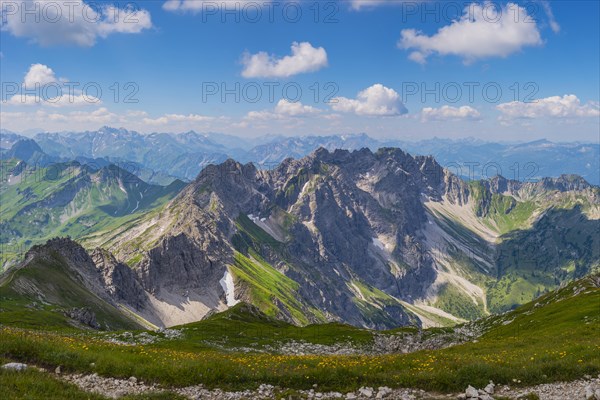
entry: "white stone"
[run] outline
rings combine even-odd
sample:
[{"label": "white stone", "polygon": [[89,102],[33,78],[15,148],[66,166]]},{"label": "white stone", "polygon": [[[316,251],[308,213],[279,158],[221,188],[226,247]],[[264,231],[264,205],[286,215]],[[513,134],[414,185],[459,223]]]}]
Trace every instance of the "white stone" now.
[{"label": "white stone", "polygon": [[587,385],[585,389],[585,399],[588,400],[594,400],[595,396],[595,394],[593,389],[591,385]]},{"label": "white stone", "polygon": [[390,388],[386,387],[379,387],[378,390],[378,392],[376,396],[377,399],[382,399],[388,396],[392,391]]},{"label": "white stone", "polygon": [[467,389],[465,390],[465,394],[467,398],[478,398],[479,394],[478,390],[475,388],[469,385]]},{"label": "white stone", "polygon": [[27,367],[27,365],[22,363],[18,363],[12,362],[10,363],[5,364],[1,367],[4,369],[17,371],[21,371],[26,369]]}]

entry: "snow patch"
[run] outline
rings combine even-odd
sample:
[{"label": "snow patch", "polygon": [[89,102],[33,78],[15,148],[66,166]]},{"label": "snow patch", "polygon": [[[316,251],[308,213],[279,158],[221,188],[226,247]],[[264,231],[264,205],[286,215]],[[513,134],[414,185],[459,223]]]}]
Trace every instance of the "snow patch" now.
[{"label": "snow patch", "polygon": [[240,302],[235,299],[235,289],[233,277],[227,268],[223,277],[219,282],[224,290],[226,297],[226,303],[229,308]]}]

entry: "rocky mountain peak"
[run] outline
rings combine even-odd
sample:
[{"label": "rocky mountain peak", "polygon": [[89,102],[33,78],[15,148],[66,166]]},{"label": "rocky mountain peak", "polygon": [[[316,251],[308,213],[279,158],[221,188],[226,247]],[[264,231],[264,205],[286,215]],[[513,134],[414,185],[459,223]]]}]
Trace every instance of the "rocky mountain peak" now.
[{"label": "rocky mountain peak", "polygon": [[539,181],[539,185],[543,188],[547,190],[557,190],[561,192],[574,191],[581,191],[590,188],[591,186],[585,179],[578,175],[570,175],[564,174],[556,178],[543,178]]},{"label": "rocky mountain peak", "polygon": [[72,261],[74,265],[87,266],[91,263],[93,264],[93,261],[83,247],[78,243],[68,237],[60,237],[56,238],[52,238],[42,245],[35,245],[28,251],[25,257],[25,260],[30,260],[38,257],[45,258],[54,257],[58,255],[64,259]]},{"label": "rocky mountain peak", "polygon": [[5,158],[16,158],[22,160],[29,160],[37,154],[43,154],[42,150],[35,140],[31,139],[21,139],[12,145],[11,149],[6,153]]}]

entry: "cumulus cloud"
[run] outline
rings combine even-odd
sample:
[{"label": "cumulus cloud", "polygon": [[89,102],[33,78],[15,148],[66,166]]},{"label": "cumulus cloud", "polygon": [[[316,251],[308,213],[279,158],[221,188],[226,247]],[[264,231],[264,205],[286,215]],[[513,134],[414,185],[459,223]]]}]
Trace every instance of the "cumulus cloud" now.
[{"label": "cumulus cloud", "polygon": [[600,104],[593,102],[589,102],[583,105],[576,95],[565,95],[563,96],[554,96],[536,100],[528,103],[517,101],[510,102],[497,105],[496,108],[502,113],[501,120],[524,119],[546,118],[548,117],[555,118],[600,117]]},{"label": "cumulus cloud", "polygon": [[25,88],[32,89],[36,87],[36,85],[42,86],[51,83],[57,82],[57,79],[53,70],[49,67],[43,64],[36,63],[31,65],[29,69],[24,78],[23,85]]},{"label": "cumulus cloud", "polygon": [[487,2],[483,4],[474,3],[465,8],[461,18],[439,29],[436,34],[429,36],[414,29],[405,29],[401,31],[401,37],[397,43],[398,47],[406,50],[413,49],[408,59],[420,63],[425,63],[428,56],[435,53],[443,56],[448,55],[453,55],[463,58],[465,63],[470,63],[478,59],[493,57],[505,57],[527,46],[538,46],[543,43],[537,25],[532,17],[528,15],[526,9],[513,3],[509,3],[499,9],[495,3]]},{"label": "cumulus cloud", "polygon": [[247,53],[243,55],[242,60],[244,67],[242,74],[245,78],[285,78],[302,73],[313,72],[323,68],[328,65],[327,53],[323,47],[314,48],[309,42],[293,42],[291,46],[291,54],[282,58],[278,58],[265,52],[261,52],[254,54]]},{"label": "cumulus cloud", "polygon": [[256,121],[279,120],[308,116],[320,113],[322,110],[311,106],[305,105],[300,102],[291,102],[286,99],[280,99],[273,110],[251,111],[247,113],[244,119],[248,121]]},{"label": "cumulus cloud", "polygon": [[[4,0],[0,0],[2,22],[1,29],[8,32],[16,37],[28,38],[33,42],[43,46],[67,44],[89,47],[94,45],[98,38],[105,38],[114,33],[135,34],[152,27],[151,17],[148,11],[131,6],[120,8],[113,5],[100,5],[96,3],[86,3],[80,0],[66,1],[36,0],[22,0],[17,2]],[[24,13],[31,10],[35,11],[32,13]]]},{"label": "cumulus cloud", "polygon": [[84,111],[74,111],[67,114],[53,113],[43,114],[45,113],[40,113],[40,115],[45,115],[47,119],[56,122],[62,122],[67,123],[80,122],[99,124],[105,124],[117,121],[118,119],[118,115],[111,112],[106,108],[102,107],[90,112]]},{"label": "cumulus cloud", "polygon": [[175,123],[188,122],[206,122],[214,120],[214,117],[207,116],[195,114],[190,114],[186,115],[180,114],[167,114],[163,116],[155,119],[148,118],[144,118],[143,121],[145,124],[152,125],[164,125],[175,122]]},{"label": "cumulus cloud", "polygon": [[467,106],[456,107],[445,105],[439,108],[425,107],[421,112],[421,117],[423,121],[427,121],[434,120],[438,121],[459,120],[476,120],[480,118],[480,112],[473,107]]},{"label": "cumulus cloud", "polygon": [[57,78],[55,73],[51,68],[43,64],[37,63],[31,65],[25,76],[21,85],[23,90],[3,102],[8,105],[12,105],[16,106],[23,105],[27,106],[40,105],[55,107],[98,105],[102,103],[101,99],[81,91],[75,88],[65,86],[69,79]]},{"label": "cumulus cloud", "polygon": [[350,113],[363,116],[397,116],[408,112],[404,105],[400,99],[400,95],[394,90],[386,87],[381,84],[375,84],[370,87],[358,93],[357,98],[353,99],[342,97],[336,97],[331,100],[331,108],[335,111]]},{"label": "cumulus cloud", "polygon": [[101,99],[78,90],[71,87],[68,88],[63,85],[69,81],[64,78],[57,78],[55,73],[51,68],[43,64],[37,63],[31,65],[24,77],[20,92],[2,102],[8,105],[23,105],[27,106],[36,105],[41,105],[53,107],[77,106],[96,105],[101,104]]},{"label": "cumulus cloud", "polygon": [[291,102],[286,99],[280,99],[275,108],[275,113],[283,115],[294,116],[300,116],[318,113],[321,111],[313,106],[304,105],[300,102]]}]

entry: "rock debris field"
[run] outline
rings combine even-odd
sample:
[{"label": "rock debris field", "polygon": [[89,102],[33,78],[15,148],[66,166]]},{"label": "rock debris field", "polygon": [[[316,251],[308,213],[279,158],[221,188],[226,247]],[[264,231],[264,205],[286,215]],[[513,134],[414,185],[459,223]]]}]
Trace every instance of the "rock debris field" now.
[{"label": "rock debris field", "polygon": [[[229,392],[218,389],[209,389],[201,385],[190,386],[181,388],[166,388],[153,384],[146,383],[132,376],[128,379],[120,379],[104,377],[94,374],[63,374],[58,366],[53,374],[56,378],[75,385],[84,391],[97,393],[107,397],[117,399],[126,395],[134,395],[169,390],[190,399],[223,400],[280,399],[344,399],[348,400],[377,399],[411,400],[472,399],[484,400],[505,399],[532,399],[531,394],[537,395],[540,400],[600,400],[600,375],[596,377],[587,376],[582,379],[571,382],[559,382],[523,388],[514,388],[504,385],[495,385],[491,382],[483,388],[467,387],[463,393],[453,394],[441,394],[429,393],[419,389],[393,389],[386,387],[361,387],[357,391],[345,393],[335,392],[321,392],[316,384],[309,390],[299,390],[296,395],[285,397],[280,388],[265,384],[260,385],[257,389],[237,392]],[[20,363],[10,363],[2,365],[3,369],[19,372],[32,368],[42,372],[51,373],[46,370]]]}]

